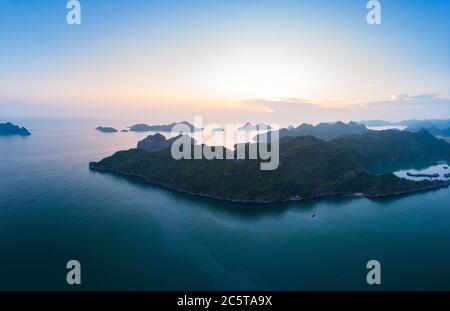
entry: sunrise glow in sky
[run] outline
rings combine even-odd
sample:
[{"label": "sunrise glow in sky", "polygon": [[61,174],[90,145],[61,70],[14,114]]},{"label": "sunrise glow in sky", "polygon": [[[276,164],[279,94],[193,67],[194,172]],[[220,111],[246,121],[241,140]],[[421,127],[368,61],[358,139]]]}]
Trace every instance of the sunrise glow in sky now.
[{"label": "sunrise glow in sky", "polygon": [[339,1],[262,0],[234,1],[144,1],[80,0],[82,7],[82,25],[69,26],[66,22],[66,1],[43,1],[1,0],[0,8],[0,116],[100,116],[140,118],[157,121],[175,121],[201,114],[217,122],[245,120],[286,123],[380,118],[390,120],[414,118],[437,118],[450,117],[450,1],[382,0],[382,25],[368,25],[366,21],[366,1],[357,0]]}]

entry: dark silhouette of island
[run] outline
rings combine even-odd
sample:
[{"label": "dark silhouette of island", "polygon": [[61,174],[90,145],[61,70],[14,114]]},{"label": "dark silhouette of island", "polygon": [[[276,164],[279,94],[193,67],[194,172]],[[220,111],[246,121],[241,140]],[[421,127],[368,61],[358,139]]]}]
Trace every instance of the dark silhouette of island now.
[{"label": "dark silhouette of island", "polygon": [[[310,135],[320,139],[326,140],[330,140],[344,135],[361,134],[369,132],[369,130],[363,125],[359,124],[355,122],[350,122],[346,124],[342,122],[337,122],[333,123],[321,123],[315,126],[310,124],[305,123],[295,128],[283,128],[278,131],[279,138],[288,137],[293,137],[306,136]],[[255,141],[263,142],[271,138],[271,131],[267,134],[260,134],[255,137]]]},{"label": "dark silhouette of island", "polygon": [[110,127],[104,127],[100,126],[95,129],[97,130],[104,133],[114,133],[118,132],[118,130],[114,128]]},{"label": "dark silhouette of island", "polygon": [[[171,147],[172,143],[176,140],[183,136],[181,134],[175,137],[168,139],[164,136],[162,134],[156,133],[157,134],[147,136],[146,138],[138,142],[137,147],[139,149],[141,149],[149,151],[156,151],[165,149]],[[195,140],[190,137],[191,136],[185,135],[186,139],[192,144],[195,144]]]},{"label": "dark silhouette of island", "polygon": [[[370,172],[369,168],[380,163],[394,163],[398,161],[427,158],[450,160],[450,144],[437,138],[424,130],[413,133],[405,131],[387,130],[389,131],[373,131],[356,135],[348,135],[327,141],[311,136],[285,137],[279,140],[280,166],[274,171],[260,171],[261,159],[251,160],[247,159],[237,160],[205,160],[173,159],[170,148],[153,151],[141,149],[131,149],[127,151],[120,151],[98,162],[90,162],[90,168],[95,171],[116,173],[124,175],[140,177],[146,182],[163,186],[170,189],[191,194],[236,202],[259,203],[290,201],[346,194],[356,194],[374,198],[398,195],[449,186],[450,180],[429,180],[415,181],[397,177],[393,174],[384,174],[378,175]],[[203,145],[192,145],[193,149]]]},{"label": "dark silhouette of island", "polygon": [[171,132],[174,126],[178,124],[183,124],[187,126],[189,128],[190,132],[198,131],[202,131],[202,129],[194,127],[193,125],[186,121],[182,121],[184,122],[173,123],[165,125],[154,125],[140,124],[136,124],[132,126],[129,127],[129,130],[135,132],[146,132],[150,131],[155,132]]},{"label": "dark silhouette of island", "polygon": [[249,122],[248,122],[243,126],[238,128],[239,131],[254,131],[265,130],[269,130],[273,128],[269,125],[266,125],[262,123],[256,124],[254,124],[254,125]]},{"label": "dark silhouette of island", "polygon": [[25,136],[29,136],[32,134],[24,127],[20,127],[9,122],[5,123],[0,123],[0,136],[7,136],[14,135]]}]

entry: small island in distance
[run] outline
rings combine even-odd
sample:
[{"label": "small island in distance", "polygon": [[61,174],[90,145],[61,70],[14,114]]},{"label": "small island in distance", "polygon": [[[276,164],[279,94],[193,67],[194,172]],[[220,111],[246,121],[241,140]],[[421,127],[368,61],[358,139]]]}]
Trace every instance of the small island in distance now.
[{"label": "small island in distance", "polygon": [[29,136],[32,134],[24,127],[20,127],[9,122],[5,123],[0,123],[0,136],[7,136],[14,135],[25,136]]},{"label": "small island in distance", "polygon": [[118,132],[118,130],[114,128],[110,127],[104,127],[100,126],[95,129],[103,133],[114,133]]}]

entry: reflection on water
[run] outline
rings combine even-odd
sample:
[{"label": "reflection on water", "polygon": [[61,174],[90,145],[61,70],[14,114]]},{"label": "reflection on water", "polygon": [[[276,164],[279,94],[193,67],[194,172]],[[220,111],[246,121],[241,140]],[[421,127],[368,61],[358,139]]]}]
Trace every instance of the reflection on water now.
[{"label": "reflection on water", "polygon": [[[304,213],[311,211],[311,216],[315,215],[313,211],[316,206],[323,204],[331,204],[337,207],[344,206],[353,200],[357,199],[357,196],[349,195],[326,197],[320,199],[308,199],[297,202],[281,202],[265,204],[243,203],[237,203],[219,200],[212,198],[205,197],[174,191],[161,186],[144,182],[141,178],[132,176],[124,176],[119,174],[107,172],[90,171],[90,174],[99,174],[116,180],[119,182],[125,182],[144,191],[158,191],[163,192],[175,199],[187,204],[194,204],[201,208],[212,210],[221,214],[231,216],[247,219],[256,219],[261,217],[282,215],[287,211],[291,209],[300,209]],[[395,201],[395,197],[390,199]]]}]

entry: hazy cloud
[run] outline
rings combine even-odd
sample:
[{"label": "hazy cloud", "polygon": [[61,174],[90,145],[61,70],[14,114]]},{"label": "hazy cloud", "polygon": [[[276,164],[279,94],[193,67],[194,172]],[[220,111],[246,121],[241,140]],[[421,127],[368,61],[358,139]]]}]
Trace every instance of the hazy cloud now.
[{"label": "hazy cloud", "polygon": [[[395,107],[422,107],[427,109],[434,108],[445,108],[450,109],[450,99],[444,98],[440,98],[434,94],[424,94],[411,96],[406,94],[397,94],[392,96],[390,100],[386,100],[369,102],[362,103],[362,105],[367,106],[383,106],[392,108]],[[449,113],[450,110],[446,112]]]}]

